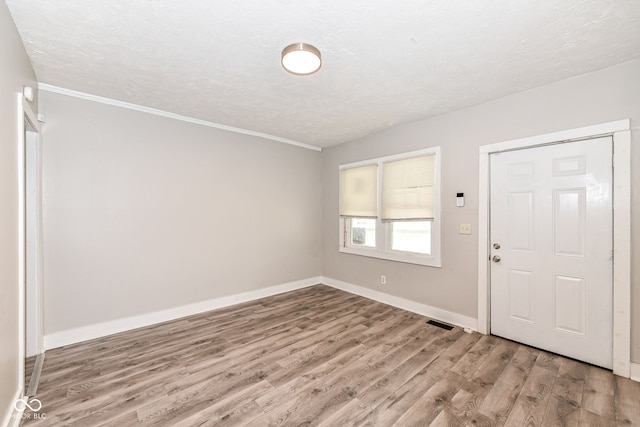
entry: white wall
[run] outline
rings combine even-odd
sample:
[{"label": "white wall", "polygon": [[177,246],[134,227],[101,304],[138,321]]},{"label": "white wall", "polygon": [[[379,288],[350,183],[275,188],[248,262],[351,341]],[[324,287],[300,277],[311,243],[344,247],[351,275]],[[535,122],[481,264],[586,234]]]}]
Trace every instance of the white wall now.
[{"label": "white wall", "polygon": [[35,87],[35,76],[15,26],[3,1],[0,5],[0,57],[2,61],[0,67],[0,424],[11,414],[14,397],[18,391],[19,349],[18,345],[19,321],[18,293],[20,284],[18,282],[18,180],[17,145],[18,141],[17,128],[18,119],[17,106],[17,97],[25,84]]},{"label": "white wall", "polygon": [[45,335],[255,290],[320,275],[320,152],[48,92],[40,91],[40,109],[48,118],[43,130],[43,180],[45,319]]},{"label": "white wall", "polygon": [[[632,121],[632,250],[632,361],[640,361],[640,185],[633,185],[640,182],[640,130],[640,59],[623,64],[448,114],[412,123],[325,150],[322,165],[323,192],[322,196],[323,216],[323,276],[355,284],[470,317],[477,317],[477,276],[478,147],[482,145],[628,118]],[[442,147],[443,208],[442,213],[442,268],[424,267],[338,253],[338,165],[356,161],[429,147],[437,145]],[[472,236],[459,235],[459,223],[472,223]],[[465,192],[466,204],[462,209],[455,206],[456,192]],[[381,274],[387,275],[387,285],[381,287],[379,280]]]}]

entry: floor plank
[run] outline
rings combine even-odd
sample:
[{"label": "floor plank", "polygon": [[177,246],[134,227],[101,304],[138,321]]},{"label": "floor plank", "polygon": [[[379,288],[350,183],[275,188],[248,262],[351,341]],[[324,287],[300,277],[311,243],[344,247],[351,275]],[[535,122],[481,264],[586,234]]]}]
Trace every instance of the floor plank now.
[{"label": "floor plank", "polygon": [[292,425],[349,426],[476,426],[529,425],[533,426],[640,425],[640,383],[613,376],[612,372],[496,337],[465,333],[459,327],[447,330],[426,323],[428,318],[322,285],[303,289],[48,351],[36,396],[44,404],[37,419],[27,411],[23,426],[79,425],[84,426],[287,426]]},{"label": "floor plank", "polygon": [[615,391],[614,382],[614,378],[609,371],[593,366],[588,366],[585,380],[582,407],[588,411],[601,417],[608,420],[615,421],[616,417],[615,412],[614,397]]},{"label": "floor plank", "polygon": [[510,412],[505,424],[511,425],[543,426],[543,419],[548,406],[555,380],[555,376],[553,372],[538,365],[534,365],[525,383],[521,392],[516,400],[513,408]]},{"label": "floor plank", "polygon": [[619,426],[632,425],[640,419],[640,395],[638,395],[637,383],[629,379],[619,377],[615,377],[615,392],[615,402],[616,424]]},{"label": "floor plank", "polygon": [[518,398],[536,360],[540,353],[539,351],[525,346],[519,346],[519,347],[500,375],[491,386],[478,409],[481,418],[491,420],[492,425],[504,425]]}]

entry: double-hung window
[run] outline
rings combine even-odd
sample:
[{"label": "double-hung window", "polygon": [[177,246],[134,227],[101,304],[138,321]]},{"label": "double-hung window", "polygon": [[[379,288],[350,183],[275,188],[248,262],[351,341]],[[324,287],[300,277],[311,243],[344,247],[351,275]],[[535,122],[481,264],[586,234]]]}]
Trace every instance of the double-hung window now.
[{"label": "double-hung window", "polygon": [[340,252],[411,263],[440,267],[440,147],[428,149],[339,166],[339,178]]}]

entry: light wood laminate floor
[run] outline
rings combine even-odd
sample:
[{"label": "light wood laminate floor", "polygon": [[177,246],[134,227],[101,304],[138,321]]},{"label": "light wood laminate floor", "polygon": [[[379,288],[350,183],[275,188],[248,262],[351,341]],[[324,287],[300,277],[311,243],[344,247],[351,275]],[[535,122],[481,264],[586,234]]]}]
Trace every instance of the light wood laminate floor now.
[{"label": "light wood laminate floor", "polygon": [[501,426],[607,426],[640,425],[640,383],[615,376],[609,371],[492,336],[468,334],[458,328],[448,331],[425,323],[428,318],[321,285],[312,287],[198,315],[48,351],[37,395],[43,405],[39,413],[44,419],[26,419],[22,425],[128,426],[133,425],[190,426],[288,426],[309,425],[332,426]]}]

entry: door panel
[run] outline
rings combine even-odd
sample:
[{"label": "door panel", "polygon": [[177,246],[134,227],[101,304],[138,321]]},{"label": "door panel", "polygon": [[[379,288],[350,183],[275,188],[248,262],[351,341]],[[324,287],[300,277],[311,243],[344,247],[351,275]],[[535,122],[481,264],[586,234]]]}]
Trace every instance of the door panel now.
[{"label": "door panel", "polygon": [[585,193],[585,188],[578,188],[574,189],[562,189],[553,191],[553,238],[555,255],[585,256],[584,246],[585,240],[585,218],[586,214]]},{"label": "door panel", "polygon": [[612,141],[610,137],[498,153],[490,155],[491,173],[491,267],[491,333],[605,367],[612,368]]},{"label": "door panel", "polygon": [[555,328],[559,330],[585,335],[585,309],[586,304],[585,279],[578,277],[572,277],[556,275],[554,286],[554,300]]},{"label": "door panel", "polygon": [[511,249],[515,250],[531,252],[533,249],[533,237],[534,227],[533,216],[533,192],[524,192],[514,193],[508,193],[509,200],[508,213],[510,244]]},{"label": "door panel", "polygon": [[512,318],[529,322],[533,322],[534,306],[533,289],[534,291],[534,276],[533,272],[513,269],[509,271],[510,303],[511,307],[510,314]]}]

